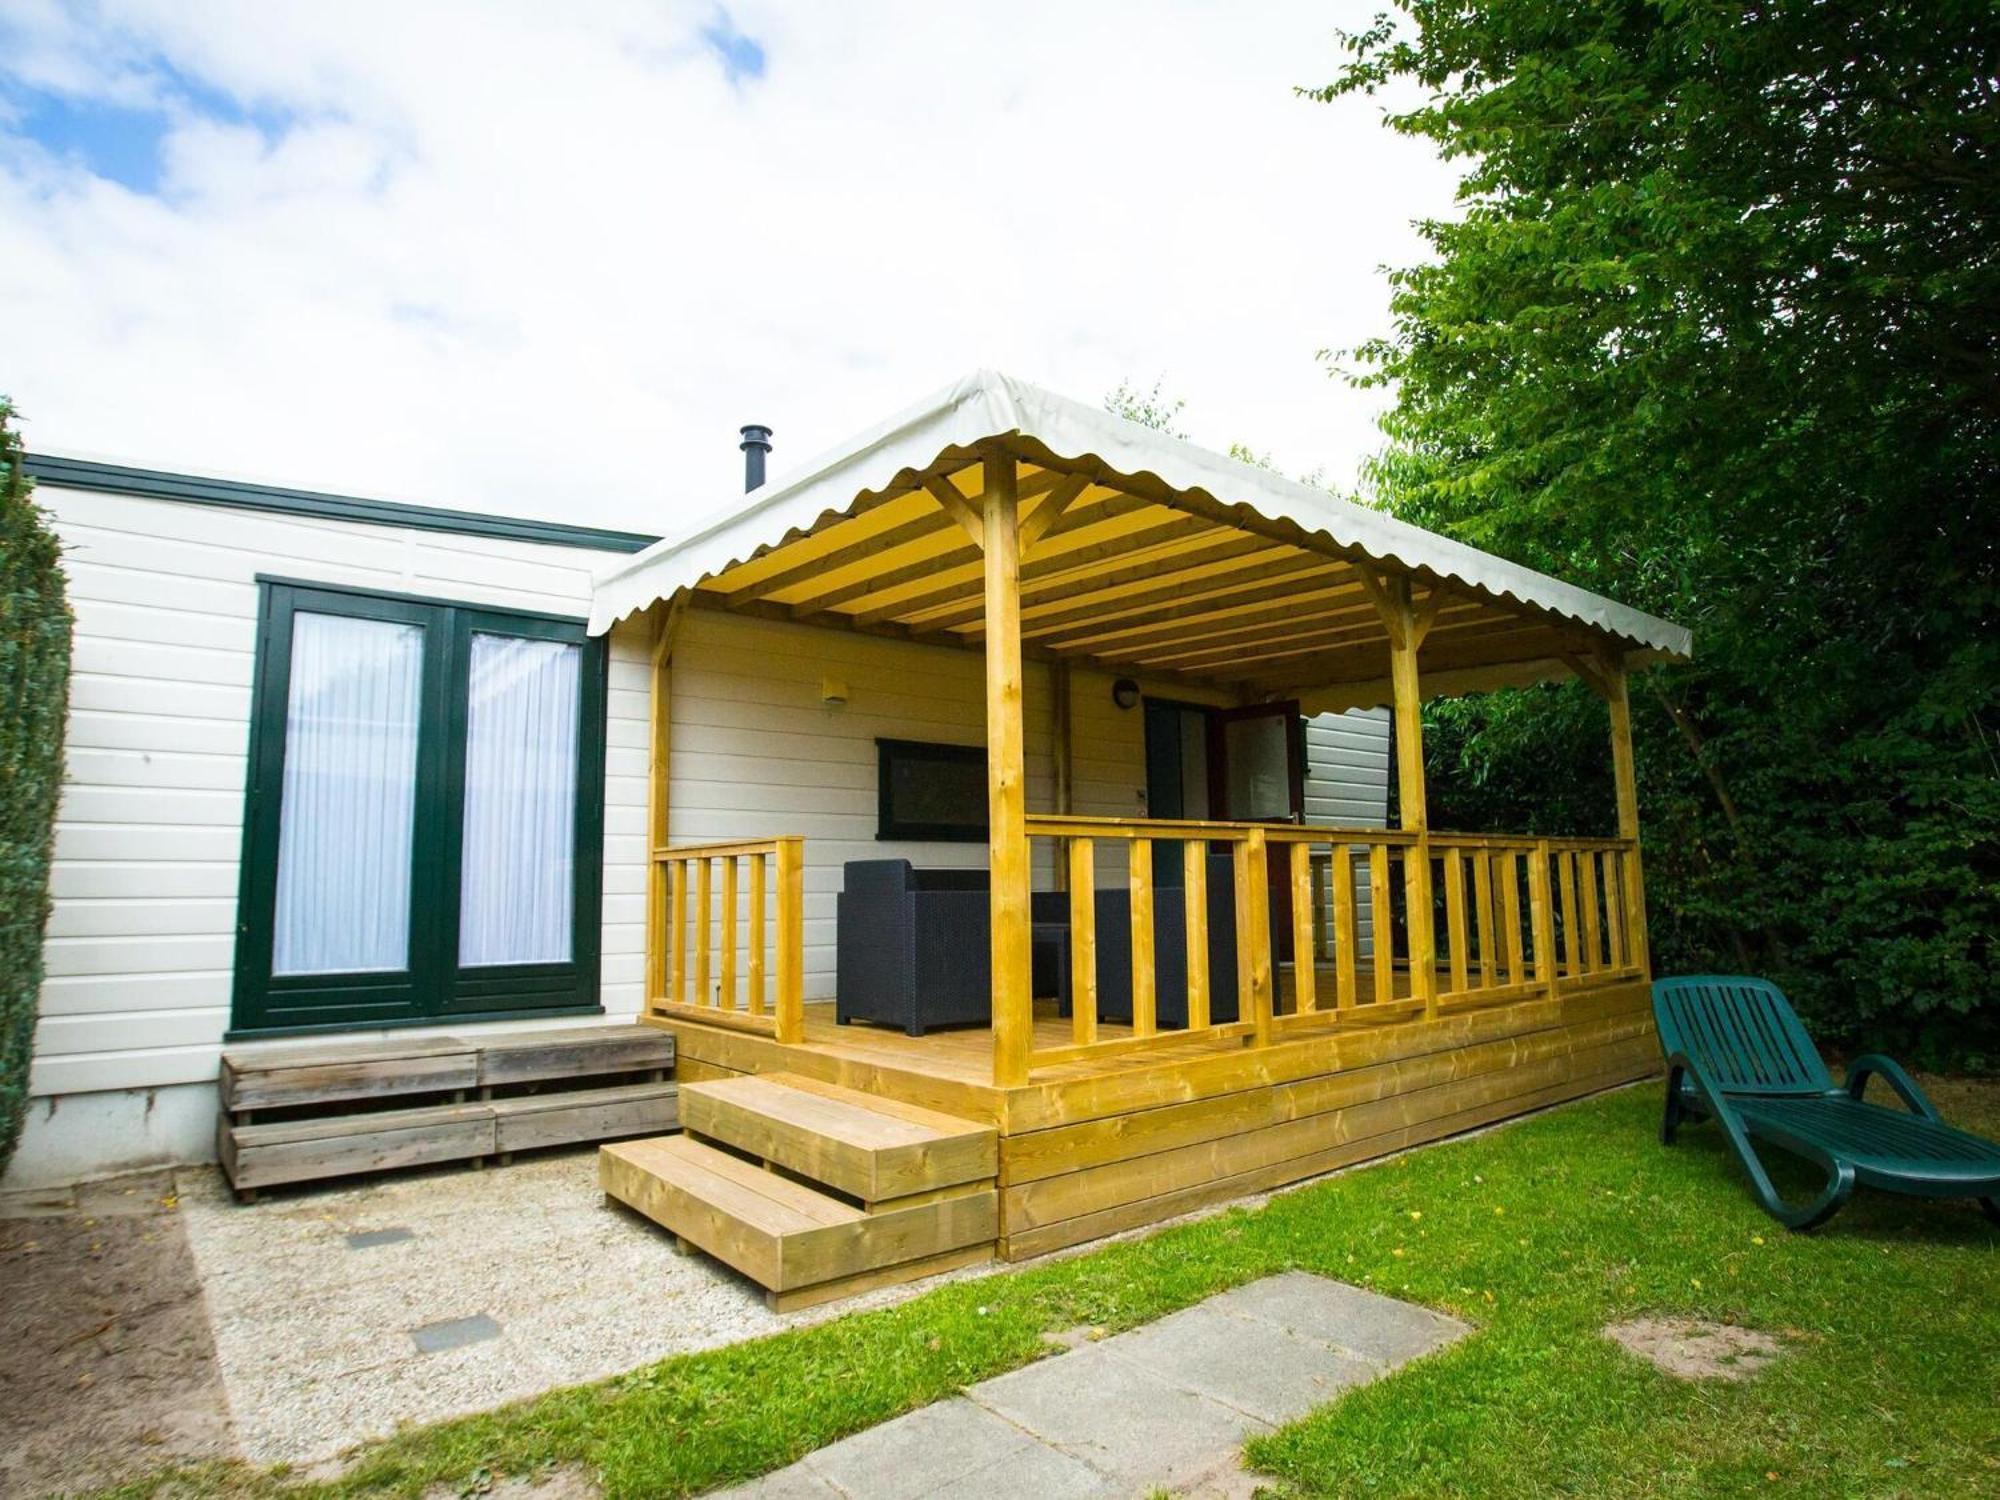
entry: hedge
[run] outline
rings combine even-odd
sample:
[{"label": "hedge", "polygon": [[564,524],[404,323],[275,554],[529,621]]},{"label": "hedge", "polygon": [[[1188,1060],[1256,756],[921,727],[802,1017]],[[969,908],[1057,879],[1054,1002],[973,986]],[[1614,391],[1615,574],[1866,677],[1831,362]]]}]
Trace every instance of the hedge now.
[{"label": "hedge", "polygon": [[0,1173],[11,1159],[26,1113],[28,1080],[43,967],[42,946],[49,908],[48,887],[53,826],[61,782],[70,667],[72,617],[66,598],[59,545],[44,513],[32,502],[11,404],[0,398],[0,878]]}]

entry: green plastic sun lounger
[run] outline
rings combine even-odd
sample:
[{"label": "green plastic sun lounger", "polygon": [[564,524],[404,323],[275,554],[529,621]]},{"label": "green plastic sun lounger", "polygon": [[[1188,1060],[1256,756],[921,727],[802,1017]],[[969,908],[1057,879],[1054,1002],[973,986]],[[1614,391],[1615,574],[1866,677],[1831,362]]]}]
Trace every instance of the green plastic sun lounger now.
[{"label": "green plastic sun lounger", "polygon": [[[1712,1117],[1722,1127],[1764,1210],[1794,1230],[1813,1229],[1843,1207],[1857,1184],[1918,1197],[1975,1197],[1989,1218],[2000,1224],[2000,1144],[1945,1125],[1926,1095],[1904,1069],[1887,1057],[1871,1054],[1850,1063],[1844,1087],[1837,1087],[1782,991],[1766,980],[1739,976],[1691,976],[1661,979],[1652,986],[1654,1011],[1669,1070],[1661,1139],[1670,1146],[1682,1121]],[[1797,1208],[1782,1201],[1752,1144],[1756,1140],[1823,1166],[1829,1179],[1817,1197]],[[1908,1106],[1907,1112],[1864,1102],[1867,1079],[1879,1074]]]}]

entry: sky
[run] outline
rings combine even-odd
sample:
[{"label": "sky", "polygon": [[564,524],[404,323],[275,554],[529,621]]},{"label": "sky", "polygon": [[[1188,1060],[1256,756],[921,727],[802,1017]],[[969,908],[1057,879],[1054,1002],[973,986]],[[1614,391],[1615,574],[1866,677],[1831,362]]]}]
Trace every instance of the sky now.
[{"label": "sky", "polygon": [[659,533],[712,511],[741,487],[740,424],[774,427],[773,478],[973,369],[990,366],[1093,403],[1123,382],[1186,402],[1179,424],[1199,443],[1248,445],[1288,471],[1346,488],[1379,442],[1383,393],[1351,389],[1321,355],[1388,331],[1387,267],[1423,258],[1414,220],[1451,214],[1454,177],[1427,146],[1384,129],[1381,100],[1307,101],[1293,91],[1330,80],[1341,58],[1335,28],[1362,28],[1381,0],[1226,5],[1150,0],[928,4],[491,0],[0,0],[0,389],[19,407],[28,447],[158,468]]}]

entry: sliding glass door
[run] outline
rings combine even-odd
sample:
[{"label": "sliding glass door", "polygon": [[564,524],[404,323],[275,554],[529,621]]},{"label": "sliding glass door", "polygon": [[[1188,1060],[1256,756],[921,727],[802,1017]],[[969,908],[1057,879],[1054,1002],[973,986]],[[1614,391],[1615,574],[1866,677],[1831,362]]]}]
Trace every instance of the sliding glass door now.
[{"label": "sliding glass door", "polygon": [[266,581],[255,697],[237,962],[235,1024],[238,1031],[363,1026],[595,1008],[601,823],[603,654],[575,621]]}]

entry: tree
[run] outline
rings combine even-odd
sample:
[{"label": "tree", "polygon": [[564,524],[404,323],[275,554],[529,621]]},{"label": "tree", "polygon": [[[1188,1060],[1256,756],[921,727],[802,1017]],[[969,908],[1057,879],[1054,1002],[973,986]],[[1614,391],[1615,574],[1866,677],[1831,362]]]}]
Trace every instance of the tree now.
[{"label": "tree", "polygon": [[[1393,80],[1414,81],[1427,97],[1386,120],[1463,163],[1459,218],[1422,226],[1435,259],[1392,273],[1393,332],[1359,351],[1354,378],[1397,390],[1373,484],[1398,514],[1690,624],[1698,660],[1638,683],[1641,788],[1658,967],[1754,966],[1777,977],[1821,1027],[1968,1062],[2000,1058],[2000,988],[1992,937],[2000,922],[2000,660],[1995,557],[2000,511],[2000,9],[1985,0],[1879,7],[1800,0],[1403,1],[1402,15],[1345,38],[1349,59],[1319,99],[1374,93]],[[1442,705],[1430,714],[1440,821],[1545,827],[1609,817],[1602,757],[1578,758],[1589,701],[1568,687]]]},{"label": "tree", "polygon": [[61,782],[70,659],[71,623],[56,538],[31,498],[9,403],[0,398],[0,1172],[11,1156],[25,1117],[40,982],[53,824]]}]

